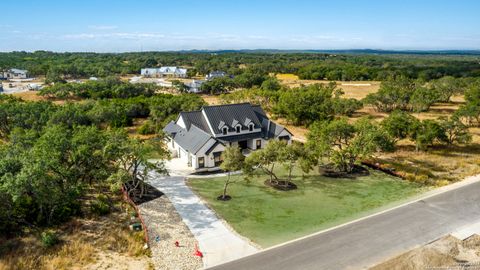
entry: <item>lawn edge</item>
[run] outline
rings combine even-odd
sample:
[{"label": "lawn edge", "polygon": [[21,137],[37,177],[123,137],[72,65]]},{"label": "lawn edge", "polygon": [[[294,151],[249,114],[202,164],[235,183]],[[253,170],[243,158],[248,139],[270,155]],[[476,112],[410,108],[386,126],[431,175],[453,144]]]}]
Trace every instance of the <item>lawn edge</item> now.
[{"label": "lawn edge", "polygon": [[277,248],[299,241],[331,231],[366,219],[380,215],[394,210],[429,198],[439,195],[446,192],[450,191],[472,184],[476,182],[480,182],[480,174],[467,177],[462,180],[449,185],[434,189],[426,192],[418,196],[414,196],[411,200],[384,210],[350,221],[304,236],[291,240],[269,247],[259,250],[258,252],[251,255],[250,256],[256,255]]}]

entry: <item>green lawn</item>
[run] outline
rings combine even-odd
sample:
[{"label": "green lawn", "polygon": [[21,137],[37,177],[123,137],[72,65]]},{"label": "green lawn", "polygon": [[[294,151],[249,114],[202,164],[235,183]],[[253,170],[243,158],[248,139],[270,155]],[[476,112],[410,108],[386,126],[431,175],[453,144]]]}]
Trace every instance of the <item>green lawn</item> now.
[{"label": "green lawn", "polygon": [[188,183],[194,191],[206,200],[210,206],[238,232],[261,246],[266,247],[312,233],[322,229],[360,217],[379,210],[383,207],[390,206],[426,190],[413,183],[398,179],[376,171],[370,171],[370,175],[353,179],[334,179],[314,174],[304,177],[299,173],[293,182],[298,185],[298,189],[293,191],[278,191],[263,184],[268,176],[262,175],[254,177],[248,184],[241,175],[231,176],[237,183],[231,184],[228,194],[232,195],[232,200],[225,202],[216,200],[217,196],[221,194],[224,178],[198,179],[189,179]]}]

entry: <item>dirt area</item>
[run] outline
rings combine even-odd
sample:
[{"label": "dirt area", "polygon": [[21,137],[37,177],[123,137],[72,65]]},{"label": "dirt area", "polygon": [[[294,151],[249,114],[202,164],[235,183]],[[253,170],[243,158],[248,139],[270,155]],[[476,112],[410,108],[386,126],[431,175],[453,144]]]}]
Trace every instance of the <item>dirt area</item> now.
[{"label": "dirt area", "polygon": [[[336,81],[337,87],[342,89],[345,93],[344,98],[354,98],[359,100],[364,98],[370,93],[374,93],[378,91],[381,82],[375,81]],[[283,85],[290,87],[298,87],[301,85],[308,85],[320,83],[327,84],[331,81],[323,80],[301,80],[296,76],[292,74],[277,74],[276,77],[280,80]]]},{"label": "dirt area", "polygon": [[38,91],[25,91],[27,92],[12,93],[14,94],[10,94],[15,97],[20,98],[26,101],[50,101],[56,104],[61,105],[66,103],[67,102],[79,102],[83,100],[80,98],[75,98],[61,99],[51,98],[45,97],[40,95]]},{"label": "dirt area", "polygon": [[14,270],[18,269],[33,270],[43,270],[64,269],[87,270],[93,269],[112,270],[120,269],[133,270],[153,269],[151,260],[148,256],[149,251],[144,249],[143,232],[135,233],[128,229],[129,218],[126,213],[119,211],[103,217],[93,218],[76,218],[54,230],[59,234],[60,243],[50,248],[44,247],[35,233],[31,233],[23,237],[1,241],[0,252],[0,270]]},{"label": "dirt area", "polygon": [[407,269],[411,270],[438,269],[479,269],[474,267],[480,267],[480,236],[474,235],[462,241],[452,236],[447,236],[429,244],[412,250],[405,253],[371,268],[369,270],[400,270]]},{"label": "dirt area", "polygon": [[216,95],[207,95],[203,94],[205,95],[201,95],[202,99],[209,105],[216,105],[221,104],[221,100],[220,96]]},{"label": "dirt area", "polygon": [[[184,223],[172,204],[165,195],[158,198],[138,205],[149,232],[151,254],[155,269],[169,270],[167,269],[178,270],[190,270],[199,269],[203,267],[202,259],[194,255],[195,249],[197,242],[192,234]],[[175,244],[177,240],[179,244],[178,248]]]}]

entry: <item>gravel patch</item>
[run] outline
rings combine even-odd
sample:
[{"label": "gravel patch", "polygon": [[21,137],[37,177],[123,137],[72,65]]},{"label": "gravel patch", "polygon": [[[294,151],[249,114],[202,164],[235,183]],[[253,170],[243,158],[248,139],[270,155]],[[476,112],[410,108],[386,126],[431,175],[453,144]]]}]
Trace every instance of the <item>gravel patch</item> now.
[{"label": "gravel patch", "polygon": [[[197,241],[184,223],[172,204],[165,195],[158,198],[142,204],[138,206],[149,232],[150,249],[151,249],[153,262],[156,269],[167,269],[184,270],[199,269],[203,267],[203,263],[201,258],[194,255],[196,245],[198,245]],[[174,246],[177,240],[179,243],[179,247]]]}]

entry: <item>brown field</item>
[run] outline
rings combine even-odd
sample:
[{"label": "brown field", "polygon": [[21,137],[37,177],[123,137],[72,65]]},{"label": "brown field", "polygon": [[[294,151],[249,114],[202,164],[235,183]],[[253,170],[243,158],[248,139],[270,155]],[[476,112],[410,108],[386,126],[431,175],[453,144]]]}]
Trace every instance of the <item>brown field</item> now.
[{"label": "brown field", "polygon": [[205,95],[201,95],[202,99],[209,105],[216,105],[221,104],[221,101],[220,96],[216,95],[209,95],[203,94]]},{"label": "brown field", "polygon": [[50,101],[56,104],[61,105],[68,101],[73,102],[81,101],[81,99],[76,98],[64,99],[60,99],[50,98],[39,95],[39,91],[26,91],[28,92],[13,93],[12,96],[19,98],[26,101]]},{"label": "brown field", "polygon": [[47,98],[40,95],[39,96],[39,92],[33,91],[29,91],[25,92],[16,93],[10,94],[15,97],[20,98],[26,101],[43,101],[48,100]]},{"label": "brown field", "polygon": [[[347,98],[363,99],[367,94],[377,92],[380,86],[380,82],[376,81],[335,81],[337,87],[342,89],[345,93],[344,97]],[[302,85],[309,85],[321,83],[322,84],[327,84],[331,82],[326,80],[299,80],[297,75],[291,74],[277,74],[276,78],[281,81],[282,84],[291,87],[298,87]]]}]

